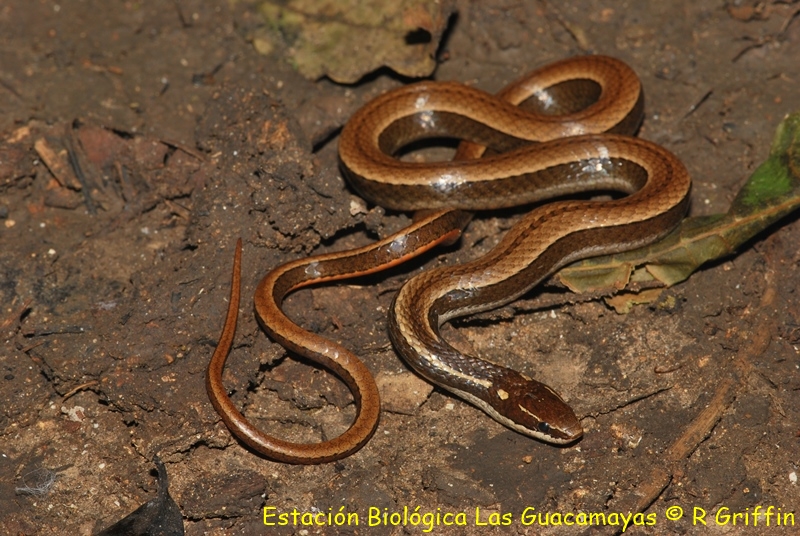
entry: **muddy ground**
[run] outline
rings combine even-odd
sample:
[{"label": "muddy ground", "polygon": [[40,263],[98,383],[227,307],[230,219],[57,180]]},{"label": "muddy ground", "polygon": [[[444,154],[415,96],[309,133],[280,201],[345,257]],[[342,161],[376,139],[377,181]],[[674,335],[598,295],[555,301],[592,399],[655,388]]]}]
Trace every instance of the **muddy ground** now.
[{"label": "muddy ground", "polygon": [[[800,457],[800,321],[797,220],[788,218],[724,261],[708,266],[649,305],[620,316],[600,301],[583,301],[541,311],[530,302],[457,324],[449,335],[554,387],[574,406],[587,432],[579,444],[561,449],[515,434],[471,406],[417,379],[392,351],[385,330],[385,313],[394,293],[410,274],[433,265],[463,261],[488,250],[519,214],[487,213],[473,222],[460,243],[379,278],[301,291],[287,300],[286,311],[303,326],[352,348],[379,377],[386,402],[377,434],[363,450],[343,461],[317,466],[290,466],[265,460],[232,438],[205,396],[204,373],[225,316],[234,240],[244,238],[244,305],[225,380],[235,403],[264,428],[287,438],[313,441],[341,433],[354,413],[348,392],[333,376],[291,358],[258,329],[249,302],[265,270],[296,257],[366,244],[408,223],[408,217],[363,204],[343,180],[336,158],[336,132],[355,109],[380,92],[406,82],[383,70],[352,86],[305,79],[293,70],[280,46],[264,57],[254,50],[251,37],[263,23],[252,4],[211,1],[138,2],[6,0],[0,5],[0,291],[2,297],[0,367],[0,532],[7,534],[90,534],[118,520],[155,495],[154,453],[164,459],[187,534],[418,534],[422,527],[367,522],[371,507],[387,513],[410,511],[461,514],[468,527],[435,527],[437,534],[575,534],[576,526],[525,527],[522,513],[644,513],[655,525],[626,534],[790,534],[786,528],[762,529],[765,517],[716,520],[713,512],[800,511],[797,474]],[[692,215],[723,213],[754,167],[766,157],[774,129],[785,114],[800,109],[800,3],[686,0],[668,2],[463,0],[438,53],[437,79],[454,79],[494,92],[530,68],[574,54],[600,53],[622,58],[640,74],[648,98],[642,136],[667,147],[683,160],[693,176]],[[279,512],[346,512],[361,515],[360,526],[264,526],[263,507]],[[83,183],[74,185],[70,171],[43,164],[50,149],[54,162],[83,169]],[[610,517],[601,534],[622,530],[620,518]],[[708,512],[705,528],[691,517],[696,507]]]}]

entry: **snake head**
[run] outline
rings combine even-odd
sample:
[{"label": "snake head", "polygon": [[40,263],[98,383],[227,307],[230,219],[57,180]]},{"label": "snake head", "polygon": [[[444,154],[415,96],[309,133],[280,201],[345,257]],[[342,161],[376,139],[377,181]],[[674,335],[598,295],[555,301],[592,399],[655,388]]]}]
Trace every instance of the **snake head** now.
[{"label": "snake head", "polygon": [[505,376],[503,382],[495,382],[495,386],[491,389],[492,405],[496,413],[503,417],[493,416],[511,428],[519,432],[550,443],[565,444],[575,441],[583,435],[583,430],[579,420],[573,411],[561,398],[557,393],[544,384],[513,372],[512,377]]}]

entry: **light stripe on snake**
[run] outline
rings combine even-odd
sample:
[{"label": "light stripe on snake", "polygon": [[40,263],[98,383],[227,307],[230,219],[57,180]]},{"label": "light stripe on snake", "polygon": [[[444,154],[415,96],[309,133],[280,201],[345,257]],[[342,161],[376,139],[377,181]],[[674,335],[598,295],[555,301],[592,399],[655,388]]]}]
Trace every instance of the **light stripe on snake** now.
[{"label": "light stripe on snake", "polygon": [[[458,352],[440,336],[439,326],[451,319],[500,306],[521,296],[558,268],[577,259],[633,248],[657,240],[677,225],[687,209],[690,177],[678,159],[660,146],[631,136],[643,118],[643,98],[639,79],[624,63],[601,55],[567,59],[536,70],[495,96],[452,82],[422,82],[382,94],[355,113],[342,132],[339,148],[341,162],[350,183],[369,201],[396,210],[425,210],[410,227],[364,248],[294,260],[272,270],[261,280],[255,294],[256,316],[267,333],[286,348],[329,369],[346,383],[354,397],[358,412],[352,426],[339,437],[313,444],[292,443],[267,435],[253,425],[234,407],[222,384],[222,371],[233,340],[238,312],[240,243],[237,249],[229,310],[222,336],[209,365],[206,385],[212,403],[232,433],[263,456],[289,463],[319,463],[340,459],[360,449],[374,433],[380,414],[380,400],[373,376],[360,360],[345,348],[299,327],[282,313],[281,304],[287,294],[304,286],[377,272],[459,237],[473,210],[507,207],[590,191],[615,191],[628,195],[608,201],[560,200],[533,208],[488,254],[469,263],[426,271],[406,282],[390,307],[389,334],[400,355],[423,377],[478,406],[500,422],[520,432],[552,443],[569,443],[582,436],[582,428],[572,409],[550,388],[506,367]],[[463,138],[453,162],[418,163],[402,161],[394,154],[412,142],[439,137]]]}]

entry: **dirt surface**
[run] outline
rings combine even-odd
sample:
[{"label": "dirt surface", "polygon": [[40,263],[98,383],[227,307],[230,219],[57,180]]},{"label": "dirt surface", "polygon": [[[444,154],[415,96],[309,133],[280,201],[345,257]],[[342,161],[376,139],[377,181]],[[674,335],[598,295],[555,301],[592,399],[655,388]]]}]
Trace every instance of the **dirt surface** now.
[{"label": "dirt surface", "polygon": [[[115,522],[155,495],[154,453],[165,462],[187,534],[418,534],[425,528],[402,520],[404,509],[440,515],[434,534],[574,534],[588,528],[563,525],[566,513],[605,513],[607,534],[624,528],[621,516],[644,509],[624,532],[656,534],[796,534],[754,515],[755,509],[799,515],[800,423],[798,222],[788,220],[722,263],[707,267],[654,303],[620,316],[596,300],[541,311],[524,304],[457,324],[447,335],[555,387],[574,407],[587,433],[577,445],[559,449],[509,431],[472,406],[418,380],[395,354],[386,336],[386,311],[394,293],[410,274],[428,266],[462,261],[487,251],[517,216],[489,213],[473,222],[460,243],[383,277],[302,291],[288,299],[285,310],[302,325],[353,349],[379,378],[385,405],[379,430],[367,446],[349,459],[319,466],[289,466],[265,460],[233,440],[208,401],[202,381],[224,318],[235,239],[244,238],[244,305],[225,380],[235,403],[260,425],[283,438],[313,441],[345,430],[355,410],[348,392],[333,376],[291,358],[259,330],[249,305],[254,287],[268,268],[301,256],[359,246],[404,226],[409,217],[366,205],[347,187],[337,166],[335,134],[355,109],[380,92],[404,82],[383,71],[352,87],[305,80],[293,71],[279,48],[266,57],[255,52],[250,37],[263,23],[250,3],[190,0],[140,2],[5,0],[0,6],[0,342],[0,532],[7,534],[90,534]],[[753,168],[765,158],[775,127],[786,113],[800,109],[800,4],[793,2],[464,1],[450,24],[435,78],[459,80],[493,92],[535,66],[571,55],[599,52],[624,59],[640,74],[648,99],[642,135],[674,151],[694,177],[691,214],[723,213]],[[341,511],[360,515],[359,526],[303,526],[311,514]],[[307,515],[295,525],[264,527],[264,506]],[[468,527],[444,525],[444,513],[459,514]],[[381,519],[369,527],[370,508],[402,517]],[[749,518],[713,518],[718,511],[749,513]],[[531,513],[550,514],[527,527]],[[706,527],[691,518],[704,508]],[[681,520],[667,519],[682,507]]]}]

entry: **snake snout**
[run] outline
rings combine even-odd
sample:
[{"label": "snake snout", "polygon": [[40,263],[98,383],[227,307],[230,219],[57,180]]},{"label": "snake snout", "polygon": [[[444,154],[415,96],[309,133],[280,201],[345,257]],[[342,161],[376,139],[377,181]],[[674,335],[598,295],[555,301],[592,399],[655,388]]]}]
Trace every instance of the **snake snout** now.
[{"label": "snake snout", "polygon": [[528,435],[541,439],[550,443],[565,444],[575,441],[584,435],[580,421],[570,407],[561,398],[558,394],[545,385],[537,381],[525,378],[522,382],[516,383],[506,402],[506,416],[515,423],[514,428]]}]

